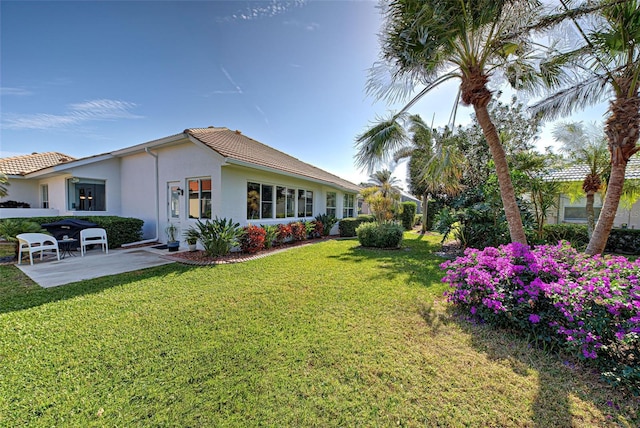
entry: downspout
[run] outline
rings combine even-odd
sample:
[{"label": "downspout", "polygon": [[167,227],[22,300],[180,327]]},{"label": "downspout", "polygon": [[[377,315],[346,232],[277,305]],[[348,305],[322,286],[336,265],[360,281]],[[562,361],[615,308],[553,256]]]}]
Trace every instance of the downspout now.
[{"label": "downspout", "polygon": [[145,152],[150,155],[154,157],[155,181],[155,189],[156,187],[155,195],[156,217],[156,232],[154,238],[144,240],[130,243],[122,244],[122,247],[125,248],[136,245],[145,244],[154,242],[158,242],[159,236],[160,209],[159,206],[159,174],[158,159],[158,155],[150,151],[148,147],[145,147]]}]

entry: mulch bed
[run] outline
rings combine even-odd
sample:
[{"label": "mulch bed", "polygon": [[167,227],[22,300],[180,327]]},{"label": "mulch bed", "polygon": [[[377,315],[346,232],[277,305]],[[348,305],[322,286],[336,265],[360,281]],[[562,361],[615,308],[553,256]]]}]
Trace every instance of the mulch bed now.
[{"label": "mulch bed", "polygon": [[218,257],[208,257],[203,250],[199,250],[191,252],[187,251],[164,255],[162,257],[166,259],[175,261],[182,264],[202,266],[209,265],[226,264],[243,262],[257,259],[298,247],[309,245],[325,241],[329,239],[334,239],[331,237],[325,237],[308,240],[292,242],[282,245],[259,251],[255,253],[233,252],[227,255]]}]

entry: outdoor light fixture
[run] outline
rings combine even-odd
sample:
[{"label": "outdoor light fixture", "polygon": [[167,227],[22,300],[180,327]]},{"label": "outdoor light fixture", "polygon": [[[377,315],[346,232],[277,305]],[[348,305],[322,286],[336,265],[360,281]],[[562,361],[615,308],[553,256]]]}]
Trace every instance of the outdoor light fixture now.
[{"label": "outdoor light fixture", "polygon": [[179,195],[183,195],[184,194],[184,190],[179,187],[178,186],[175,190]]}]

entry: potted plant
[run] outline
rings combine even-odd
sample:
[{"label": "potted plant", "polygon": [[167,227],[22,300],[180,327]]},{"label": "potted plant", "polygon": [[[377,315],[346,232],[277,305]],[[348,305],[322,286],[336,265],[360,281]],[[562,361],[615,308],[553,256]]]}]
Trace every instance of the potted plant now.
[{"label": "potted plant", "polygon": [[189,251],[192,251],[190,252],[196,251],[197,242],[200,238],[200,233],[195,227],[191,226],[190,226],[184,234],[184,237],[189,247]]},{"label": "potted plant", "polygon": [[178,229],[176,225],[172,223],[169,223],[165,230],[168,239],[167,242],[168,251],[173,252],[178,251],[180,242],[177,238],[178,233]]}]

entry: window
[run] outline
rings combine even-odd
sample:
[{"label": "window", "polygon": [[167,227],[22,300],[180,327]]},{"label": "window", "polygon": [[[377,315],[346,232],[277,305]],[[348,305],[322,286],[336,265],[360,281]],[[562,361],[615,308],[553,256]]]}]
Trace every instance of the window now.
[{"label": "window", "polygon": [[326,196],[326,214],[335,217],[337,217],[337,210],[336,206],[337,196],[335,192],[328,192]]},{"label": "window", "polygon": [[48,184],[45,184],[40,186],[41,192],[41,207],[44,208],[49,208],[49,201],[48,188]]},{"label": "window", "polygon": [[260,193],[261,187],[259,183],[255,183],[249,182],[247,185],[247,219],[260,219],[260,203],[261,195]]},{"label": "window", "polygon": [[274,206],[273,197],[274,194],[273,189],[274,185],[268,185],[252,182],[247,183],[247,219],[266,219],[273,218],[273,204]]},{"label": "window", "polygon": [[179,219],[180,215],[180,201],[181,189],[177,183],[171,183],[169,186],[169,215],[171,219]]},{"label": "window", "polygon": [[197,179],[191,179],[187,180],[188,186],[188,208],[189,218],[207,219],[211,219],[211,193],[212,187],[210,178],[199,178]]},{"label": "window", "polygon": [[[564,221],[583,222],[587,222],[587,216],[586,209],[583,205],[582,207],[564,207]],[[594,207],[595,216],[596,222],[599,217],[601,209],[601,207]]]},{"label": "window", "polygon": [[354,208],[355,196],[352,194],[345,194],[344,197],[343,202],[344,200],[343,207],[343,218],[354,217]]},{"label": "window", "polygon": [[276,186],[276,218],[285,218],[295,217],[295,189],[292,189],[281,186]]},{"label": "window", "polygon": [[302,218],[305,217],[311,217],[313,210],[313,192],[306,190],[298,190],[298,217]]},{"label": "window", "polygon": [[68,198],[68,209],[74,211],[106,211],[106,206],[105,187],[106,183],[105,180],[88,179],[75,177],[67,180]]},{"label": "window", "polygon": [[272,185],[265,185],[263,184],[261,188],[262,190],[262,218],[273,218],[273,196],[274,194]]}]

